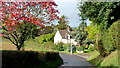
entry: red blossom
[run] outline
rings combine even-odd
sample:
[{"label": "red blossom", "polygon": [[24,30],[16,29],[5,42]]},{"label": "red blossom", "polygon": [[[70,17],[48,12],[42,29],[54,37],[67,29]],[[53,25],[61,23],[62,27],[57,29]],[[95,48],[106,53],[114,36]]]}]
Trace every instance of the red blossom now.
[{"label": "red blossom", "polygon": [[13,29],[11,28],[6,29],[10,31]]},{"label": "red blossom", "polygon": [[[45,20],[41,18],[37,17],[30,12],[32,11],[27,10],[29,6],[35,7],[36,6],[40,4],[41,6],[38,7],[44,11],[42,12],[46,12],[44,13],[40,13],[43,17],[47,15],[48,17],[47,19],[50,21],[52,21],[56,19],[59,19],[59,17],[55,14],[59,13],[58,10],[57,10],[52,6],[56,6],[58,5],[54,2],[2,2],[2,8],[0,10],[0,20],[1,20],[3,21],[5,25],[3,26],[6,26],[10,32],[12,30],[14,31],[18,28],[14,28],[12,27],[16,27],[20,26],[19,23],[22,24],[24,24],[24,21],[29,21],[27,22],[32,23],[42,27],[44,27],[44,24],[43,23],[47,22],[45,21],[46,19]],[[10,4],[12,5],[7,5]]]}]

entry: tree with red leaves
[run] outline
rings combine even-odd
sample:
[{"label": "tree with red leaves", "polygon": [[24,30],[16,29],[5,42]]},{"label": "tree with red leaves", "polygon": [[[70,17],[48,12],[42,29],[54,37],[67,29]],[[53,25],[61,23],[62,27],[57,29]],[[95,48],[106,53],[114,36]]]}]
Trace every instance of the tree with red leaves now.
[{"label": "tree with red leaves", "polygon": [[53,22],[51,21],[56,20],[60,18],[56,15],[59,13],[58,10],[55,9],[55,6],[57,6],[55,2],[2,2],[2,5],[0,7],[0,19],[3,24],[2,25],[2,36],[7,39],[9,39],[15,46],[16,44],[17,49],[20,50],[24,45],[24,41],[32,37],[35,37],[38,28],[39,29],[41,27],[45,27],[43,26],[49,22]]}]

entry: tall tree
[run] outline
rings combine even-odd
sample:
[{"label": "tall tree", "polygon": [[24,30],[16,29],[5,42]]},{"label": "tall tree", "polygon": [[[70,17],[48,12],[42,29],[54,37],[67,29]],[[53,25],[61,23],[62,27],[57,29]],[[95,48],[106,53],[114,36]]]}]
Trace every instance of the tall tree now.
[{"label": "tall tree", "polygon": [[119,11],[120,7],[120,2],[81,2],[83,3],[80,2],[78,6],[78,8],[80,12],[79,14],[82,18],[87,19],[88,19],[94,23],[100,24],[103,23],[105,28],[108,28],[113,22],[117,21],[120,17],[120,9]]},{"label": "tall tree", "polygon": [[76,31],[74,31],[73,36],[75,36],[75,41],[78,42],[82,45],[86,39],[87,35],[87,31],[86,33],[85,28],[87,27],[86,22],[82,21],[78,27]]},{"label": "tall tree", "polygon": [[38,27],[44,27],[44,23],[45,24],[48,22],[50,22],[54,20],[59,19],[58,15],[57,17],[58,10],[56,10],[54,6],[57,6],[55,2],[2,2],[2,5],[0,6],[2,14],[1,12],[0,17],[1,15],[0,19],[3,24],[2,27],[3,31],[2,33],[4,38],[9,39],[15,46],[16,44],[17,49],[20,50],[24,45],[24,41],[28,39],[35,34],[36,30],[40,28]]},{"label": "tall tree", "polygon": [[58,22],[58,25],[57,26],[58,30],[62,30],[67,29],[68,25],[68,22],[70,22],[66,19],[69,19],[65,16],[63,14]]},{"label": "tall tree", "polygon": [[[87,27],[88,31],[88,38],[90,38],[96,41],[95,44],[96,47],[97,45],[97,49],[102,57],[104,57],[113,50],[117,48],[118,47],[112,45],[116,44],[115,45],[117,44],[113,43],[115,44],[111,43],[114,42],[115,38],[116,40],[115,35],[113,36],[111,35],[115,34],[116,34],[117,37],[118,35],[117,33],[119,32],[115,32],[119,29],[115,28],[118,27],[119,24],[116,25],[118,26],[115,25],[114,24],[115,21],[117,21],[116,23],[119,23],[119,21],[116,20],[120,19],[120,1],[118,2],[84,2],[80,3],[78,8],[79,8],[80,13],[79,14],[81,18],[88,19],[93,22],[92,23],[91,25]],[[113,28],[113,24],[115,27]],[[109,28],[111,28],[112,26],[112,29]],[[113,34],[112,33],[113,31]],[[114,40],[113,39],[114,37]]]}]

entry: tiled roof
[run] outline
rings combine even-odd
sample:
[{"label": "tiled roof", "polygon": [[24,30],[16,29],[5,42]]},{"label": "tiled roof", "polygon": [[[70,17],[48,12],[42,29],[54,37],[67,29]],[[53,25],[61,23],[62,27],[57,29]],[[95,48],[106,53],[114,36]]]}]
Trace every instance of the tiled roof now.
[{"label": "tiled roof", "polygon": [[64,40],[66,37],[67,36],[69,35],[67,34],[71,35],[71,31],[65,30],[59,30],[59,32]]}]

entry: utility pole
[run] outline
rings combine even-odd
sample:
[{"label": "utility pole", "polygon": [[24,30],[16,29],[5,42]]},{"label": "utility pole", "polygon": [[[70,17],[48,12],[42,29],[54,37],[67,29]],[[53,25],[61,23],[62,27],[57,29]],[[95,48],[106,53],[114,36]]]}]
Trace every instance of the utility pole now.
[{"label": "utility pole", "polygon": [[70,40],[71,50],[71,55],[72,53],[72,49],[71,38]]}]

